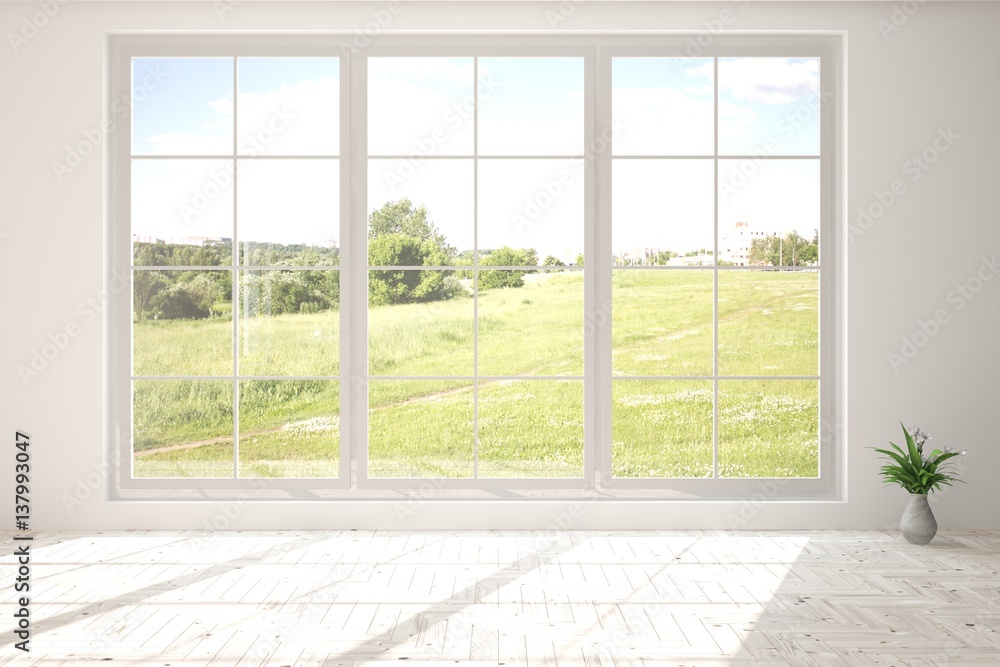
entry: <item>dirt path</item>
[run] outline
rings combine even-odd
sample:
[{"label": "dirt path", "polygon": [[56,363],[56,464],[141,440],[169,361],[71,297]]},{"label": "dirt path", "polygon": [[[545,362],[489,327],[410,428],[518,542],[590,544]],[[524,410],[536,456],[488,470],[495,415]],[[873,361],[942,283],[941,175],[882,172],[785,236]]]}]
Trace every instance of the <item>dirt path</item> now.
[{"label": "dirt path", "polygon": [[[142,457],[154,454],[175,451],[191,449],[214,444],[232,443],[232,436],[222,436],[188,443],[158,447],[134,452],[136,457]],[[243,433],[241,436],[253,436],[271,433],[281,430],[286,426],[284,426]],[[302,424],[306,422],[296,422],[290,425]]]},{"label": "dirt path", "polygon": [[[163,446],[134,452],[136,457],[143,457],[151,455],[175,451],[187,450],[209,445],[231,443],[233,436],[222,436],[218,437],[180,444]],[[471,390],[470,385],[417,396],[381,406],[375,409],[383,409],[408,405],[458,394]],[[311,418],[306,420],[291,422],[281,426],[242,433],[241,437],[264,435],[305,424],[315,418]],[[486,386],[500,383],[507,380],[482,381],[479,386]],[[530,377],[542,369],[540,368],[515,377]]]}]

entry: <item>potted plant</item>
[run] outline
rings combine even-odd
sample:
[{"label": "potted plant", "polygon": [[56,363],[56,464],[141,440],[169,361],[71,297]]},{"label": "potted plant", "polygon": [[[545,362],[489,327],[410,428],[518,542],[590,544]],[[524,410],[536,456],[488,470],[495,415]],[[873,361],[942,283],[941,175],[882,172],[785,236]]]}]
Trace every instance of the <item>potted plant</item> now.
[{"label": "potted plant", "polygon": [[963,482],[957,478],[952,458],[966,455],[966,450],[954,451],[949,447],[934,450],[925,455],[924,450],[926,442],[931,439],[931,435],[916,428],[909,430],[901,424],[906,442],[905,450],[893,443],[889,443],[892,449],[871,448],[887,457],[889,461],[880,469],[885,484],[899,484],[912,495],[900,521],[900,529],[905,539],[912,544],[925,545],[932,540],[937,530],[937,524],[927,500],[927,493],[941,489],[941,485],[951,485],[955,482]]}]

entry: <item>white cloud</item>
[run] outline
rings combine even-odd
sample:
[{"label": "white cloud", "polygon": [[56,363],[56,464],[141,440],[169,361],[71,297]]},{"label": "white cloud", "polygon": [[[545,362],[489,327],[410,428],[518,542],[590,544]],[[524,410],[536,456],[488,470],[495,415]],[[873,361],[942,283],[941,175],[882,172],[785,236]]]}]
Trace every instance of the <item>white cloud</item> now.
[{"label": "white cloud", "polygon": [[425,155],[471,155],[473,150],[472,79],[470,73],[467,90],[459,91],[451,87],[438,88],[430,85],[393,78],[369,79],[368,150],[372,155],[409,155],[415,151]]},{"label": "white cloud", "polygon": [[819,59],[800,59],[744,57],[746,58],[724,59],[719,61],[719,81],[720,91],[729,91],[734,98],[745,100],[751,103],[773,105],[790,103],[806,99],[819,93]]},{"label": "white cloud", "polygon": [[613,115],[623,126],[621,134],[615,141],[613,152],[617,155],[703,155],[712,153],[714,138],[714,113],[711,99],[685,94],[671,88],[643,88],[617,88],[613,94]]},{"label": "white cloud", "polygon": [[232,154],[232,133],[220,132],[202,134],[186,133],[165,133],[147,137],[149,149],[146,153],[153,155],[211,155]]},{"label": "white cloud", "polygon": [[239,97],[238,120],[239,144],[247,148],[240,152],[254,151],[260,155],[334,155],[339,153],[339,79],[308,80],[265,93],[241,93]]},{"label": "white cloud", "polygon": [[744,137],[748,136],[759,116],[753,107],[745,105],[736,105],[729,102],[720,102],[719,107],[720,143],[723,143],[722,152],[726,152],[725,146],[738,141]]},{"label": "white cloud", "polygon": [[224,97],[209,102],[207,106],[217,112],[227,117],[231,117],[233,113],[233,103],[231,97]]}]

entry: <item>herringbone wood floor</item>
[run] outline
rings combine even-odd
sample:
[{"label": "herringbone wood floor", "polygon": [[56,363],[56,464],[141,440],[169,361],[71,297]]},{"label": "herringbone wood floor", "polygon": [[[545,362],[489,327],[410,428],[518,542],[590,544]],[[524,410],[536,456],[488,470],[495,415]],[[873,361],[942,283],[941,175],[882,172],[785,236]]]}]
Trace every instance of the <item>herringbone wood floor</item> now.
[{"label": "herringbone wood floor", "polygon": [[[191,666],[297,665],[349,667],[359,665],[554,667],[634,667],[772,665],[1000,665],[1000,532],[942,533],[926,548],[908,545],[892,532],[447,532],[310,531],[215,533],[201,532],[127,531],[94,534],[64,533],[36,537],[32,550],[32,653],[15,652],[11,631],[4,631],[0,664],[25,665],[109,664]],[[14,611],[14,560],[6,555],[1,560],[0,614],[7,626]]]}]

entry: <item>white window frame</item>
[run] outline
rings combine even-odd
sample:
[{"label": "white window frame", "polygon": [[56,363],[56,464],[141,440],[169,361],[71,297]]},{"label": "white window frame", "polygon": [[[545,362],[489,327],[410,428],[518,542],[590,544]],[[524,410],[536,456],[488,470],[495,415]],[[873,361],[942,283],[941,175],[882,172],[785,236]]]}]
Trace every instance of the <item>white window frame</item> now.
[{"label": "white window frame", "polygon": [[[107,314],[107,453],[114,476],[111,498],[154,498],[369,499],[424,496],[430,487],[437,498],[460,499],[593,498],[707,500],[753,499],[804,500],[841,500],[844,494],[843,392],[845,375],[841,293],[845,282],[843,204],[842,36],[832,34],[719,36],[695,55],[690,53],[689,33],[597,34],[579,35],[382,35],[361,51],[353,44],[353,35],[181,35],[116,35],[109,37],[109,77],[108,118],[114,117],[111,105],[130,98],[132,57],[175,56],[340,56],[341,298],[340,310],[341,455],[339,479],[247,478],[205,479],[132,478],[131,470],[131,257],[130,213],[131,117],[121,121],[108,146],[108,254],[106,266],[109,283],[127,275],[128,298],[114,300]],[[572,479],[507,479],[367,478],[367,203],[366,90],[367,58],[382,55],[583,56],[585,64],[585,185],[584,476]],[[611,252],[610,149],[597,152],[601,130],[611,123],[611,58],[616,56],[709,57],[741,56],[820,57],[822,62],[820,279],[820,477],[813,479],[787,478],[616,478],[611,476]],[[718,426],[712,434],[717,451]],[[714,247],[718,258],[718,223]]]}]

